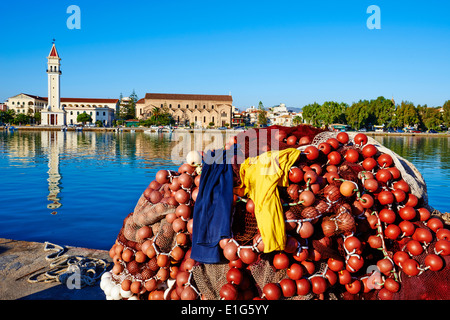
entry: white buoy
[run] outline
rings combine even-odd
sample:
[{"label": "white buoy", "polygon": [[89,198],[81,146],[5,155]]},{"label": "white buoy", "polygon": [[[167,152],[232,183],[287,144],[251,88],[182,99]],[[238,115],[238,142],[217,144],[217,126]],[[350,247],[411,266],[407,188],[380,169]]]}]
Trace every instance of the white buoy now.
[{"label": "white buoy", "polygon": [[121,288],[120,289],[120,295],[124,298],[130,298],[133,294],[132,292],[128,290],[129,291],[126,291]]},{"label": "white buoy", "polygon": [[107,271],[108,272],[104,272],[101,277],[101,281],[102,280],[106,278],[111,279],[112,277],[111,273]]},{"label": "white buoy", "polygon": [[112,298],[112,299],[116,300],[120,300],[122,298],[120,293],[121,287],[119,285],[115,285],[111,290],[110,295]]},{"label": "white buoy", "polygon": [[187,154],[186,158],[186,162],[190,165],[192,166],[196,165],[200,165],[202,162],[202,158],[201,154],[197,151],[191,151]]},{"label": "white buoy", "polygon": [[109,281],[105,284],[104,288],[104,292],[106,296],[110,296],[111,295],[111,291],[115,285],[116,284],[114,284],[110,281]]},{"label": "white buoy", "polygon": [[105,288],[107,284],[111,282],[110,278],[104,278],[100,280],[100,287],[104,292],[105,290]]}]

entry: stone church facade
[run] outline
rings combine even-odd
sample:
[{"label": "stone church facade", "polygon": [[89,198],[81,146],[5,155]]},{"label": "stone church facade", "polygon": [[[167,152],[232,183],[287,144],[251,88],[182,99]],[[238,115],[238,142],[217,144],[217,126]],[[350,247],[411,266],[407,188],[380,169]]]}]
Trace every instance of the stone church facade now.
[{"label": "stone church facade", "polygon": [[214,95],[192,94],[174,94],[152,93],[147,93],[144,98],[139,100],[136,104],[136,114],[138,119],[145,119],[150,117],[155,108],[161,108],[170,113],[178,126],[189,125],[193,125],[197,128],[206,128],[210,123],[214,123],[214,127],[220,127],[230,125],[232,120],[232,95]]}]

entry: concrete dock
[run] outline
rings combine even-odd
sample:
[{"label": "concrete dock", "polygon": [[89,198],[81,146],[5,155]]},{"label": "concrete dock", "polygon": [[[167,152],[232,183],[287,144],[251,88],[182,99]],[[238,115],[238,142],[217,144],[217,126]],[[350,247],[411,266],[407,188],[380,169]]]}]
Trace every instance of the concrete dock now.
[{"label": "concrete dock", "polygon": [[[31,275],[35,275],[50,270],[50,262],[45,258],[50,254],[57,251],[44,251],[45,244],[37,242],[18,241],[9,239],[0,238],[0,300],[105,300],[105,296],[99,285],[100,281],[91,286],[85,286],[77,289],[77,286],[72,286],[55,281],[50,283],[40,282],[29,283],[28,279]],[[113,261],[109,256],[108,251],[74,247],[66,246],[62,245],[66,249],[65,254],[69,256],[80,256],[95,259],[103,259],[109,263]]]}]

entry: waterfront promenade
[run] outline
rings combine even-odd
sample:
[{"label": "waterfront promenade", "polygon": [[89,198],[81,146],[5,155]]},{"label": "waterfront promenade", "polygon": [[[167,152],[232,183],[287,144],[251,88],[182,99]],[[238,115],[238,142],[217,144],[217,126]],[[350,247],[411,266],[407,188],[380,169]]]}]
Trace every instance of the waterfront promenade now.
[{"label": "waterfront promenade", "polygon": [[[446,136],[450,137],[449,131],[440,133],[426,133],[428,132],[415,133],[403,132],[405,133],[390,132],[386,132],[368,131],[363,133],[369,136],[422,136],[439,137]],[[61,131],[61,127],[57,126],[30,126],[14,126],[15,130],[19,130],[52,131]],[[195,132],[205,131],[212,132],[235,132],[237,133],[244,130],[240,129],[238,130],[232,129],[221,130],[219,129],[183,129],[174,129],[173,132],[175,132],[178,130],[187,131],[192,133]],[[158,132],[154,129],[145,127],[120,127],[119,130],[121,132]],[[87,127],[83,127],[82,131],[111,132],[117,132],[117,127]],[[66,131],[76,131],[75,127],[68,127]],[[0,127],[4,130],[5,130],[5,127]],[[251,127],[247,128],[251,130]]]},{"label": "waterfront promenade", "polygon": [[[99,281],[92,286],[88,286],[78,289],[77,288],[69,289],[67,285],[56,282],[47,283],[43,282],[31,283],[27,281],[31,275],[50,270],[49,261],[45,258],[53,252],[44,251],[45,243],[21,241],[0,238],[0,300],[104,300],[105,296],[99,285]],[[66,254],[71,256],[76,255],[92,258],[101,259],[111,262],[108,251],[84,248],[72,247],[67,246]]]}]

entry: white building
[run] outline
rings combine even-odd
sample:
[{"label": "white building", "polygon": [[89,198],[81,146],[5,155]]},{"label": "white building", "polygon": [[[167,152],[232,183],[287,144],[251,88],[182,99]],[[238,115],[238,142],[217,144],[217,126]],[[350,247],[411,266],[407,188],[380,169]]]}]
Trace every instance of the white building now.
[{"label": "white building", "polygon": [[17,95],[9,98],[6,102],[7,108],[15,111],[16,114],[20,113],[29,114],[33,114],[37,112],[41,112],[43,108],[47,107],[47,97],[41,97],[25,93],[21,93]]},{"label": "white building", "polygon": [[92,116],[92,124],[100,120],[104,126],[110,126],[115,117],[115,112],[118,107],[119,99],[80,98],[60,98],[60,78],[62,73],[60,67],[60,63],[61,59],[57,51],[54,42],[49,55],[47,58],[48,90],[48,97],[42,97],[34,95],[22,93],[9,98],[6,103],[8,109],[12,109],[17,113],[23,113],[31,115],[37,112],[41,112],[41,125],[52,126],[61,126],[71,124],[80,124],[77,120],[77,116],[82,113],[86,113]]},{"label": "white building", "polygon": [[272,113],[276,115],[285,115],[289,114],[289,112],[287,108],[284,103],[279,103],[281,104],[272,108]]},{"label": "white building", "polygon": [[115,109],[119,102],[119,99],[107,99],[85,98],[61,98],[62,107],[66,112],[66,125],[78,124],[77,118],[79,114],[86,113],[92,117],[92,123],[96,123],[97,121],[101,121],[103,126],[110,126],[115,116]]},{"label": "white building", "polygon": [[293,116],[288,114],[285,115],[277,116],[271,119],[271,125],[275,125],[286,126],[290,127],[293,126]]}]

